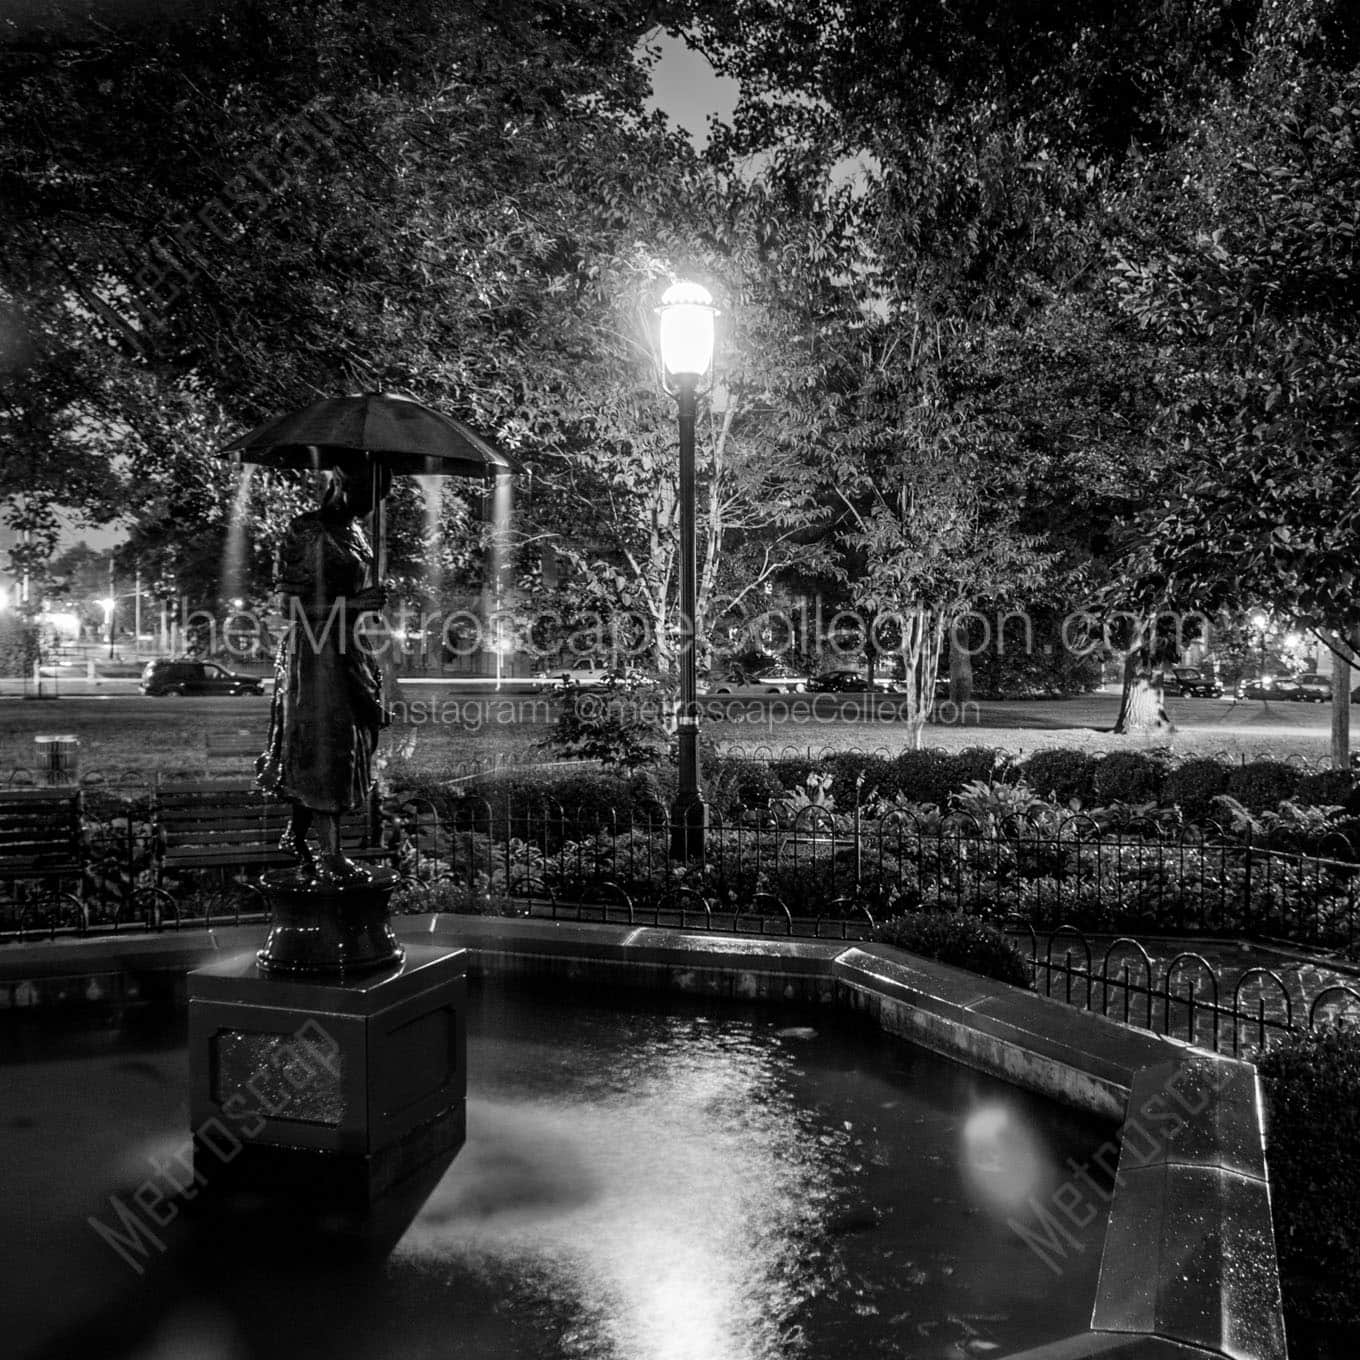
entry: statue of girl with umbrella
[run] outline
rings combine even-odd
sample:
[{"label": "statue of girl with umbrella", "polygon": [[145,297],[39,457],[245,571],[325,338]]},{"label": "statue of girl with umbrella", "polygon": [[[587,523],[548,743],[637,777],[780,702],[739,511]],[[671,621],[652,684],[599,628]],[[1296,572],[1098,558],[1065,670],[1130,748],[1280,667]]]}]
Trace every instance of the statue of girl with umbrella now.
[{"label": "statue of girl with umbrella", "polygon": [[[269,422],[222,450],[267,466],[331,471],[331,480],[319,508],[292,521],[282,548],[279,587],[286,601],[289,625],[279,655],[267,748],[257,764],[260,787],[292,802],[292,816],[284,841],[299,863],[286,885],[267,874],[263,883],[273,902],[275,925],[260,961],[283,971],[321,972],[390,962],[402,956],[389,928],[375,921],[371,891],[390,893],[391,870],[368,871],[349,861],[341,851],[340,824],[343,814],[366,805],[373,783],[372,760],[385,715],[379,670],[355,627],[361,615],[385,606],[383,505],[394,474],[488,476],[510,474],[515,468],[498,450],[462,424],[414,400],[396,395],[369,394],[324,400]],[[330,918],[343,915],[349,900],[370,919],[350,925]],[[371,542],[366,540],[358,520],[371,514]],[[314,856],[308,843],[315,826],[321,851]]]},{"label": "statue of girl with umbrella", "polygon": [[[357,630],[363,614],[383,610],[387,595],[376,577],[374,556],[359,523],[390,490],[391,470],[381,466],[376,479],[361,465],[337,465],[320,507],[291,521],[281,550],[278,588],[285,601],[286,626],[275,667],[275,683],[266,749],[257,762],[257,782],[263,790],[292,802],[292,816],[282,844],[296,855],[302,871],[326,883],[369,879],[370,874],[341,853],[340,815],[365,806],[372,787],[372,760],[385,719],[381,671]],[[315,822],[321,854],[314,858],[307,839]]]}]

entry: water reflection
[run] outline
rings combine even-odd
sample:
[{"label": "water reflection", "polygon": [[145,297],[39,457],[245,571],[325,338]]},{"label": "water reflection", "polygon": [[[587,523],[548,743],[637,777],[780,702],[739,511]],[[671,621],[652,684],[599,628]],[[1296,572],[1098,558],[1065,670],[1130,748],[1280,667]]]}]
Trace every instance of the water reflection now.
[{"label": "water reflection", "polygon": [[551,1099],[481,1099],[470,1102],[468,1144],[400,1246],[399,1253],[506,1276],[513,1287],[542,1292],[572,1318],[562,1334],[565,1354],[625,1356],[643,1360],[756,1360],[786,1352],[785,1321],[817,1286],[813,1274],[799,1268],[800,1255],[829,1182],[840,1140],[810,1139],[782,1081],[778,1053],[701,1026],[662,1024],[606,1075],[594,1069],[591,1095],[561,1093]]},{"label": "water reflection", "polygon": [[994,1102],[981,1105],[967,1117],[963,1124],[961,1165],[969,1188],[982,1206],[1003,1217],[1021,1213],[1043,1188],[1042,1159],[1034,1135],[1019,1112],[1008,1103]]},{"label": "water reflection", "polygon": [[1085,1325],[1097,1255],[1074,1262],[1057,1299],[1052,1275],[1024,1247],[1007,1221],[1032,1197],[1051,1193],[1071,1128],[1051,1107],[924,1053],[833,1025],[791,1025],[766,1016],[632,1014],[584,1009],[501,1012],[501,1001],[487,994],[470,1060],[479,1094],[469,1105],[469,1143],[398,1248],[404,1267],[478,1280],[552,1341],[543,1353],[607,1360],[769,1360],[797,1355],[974,1357],[1054,1338]]},{"label": "water reflection", "polygon": [[[228,1224],[185,1208],[140,1276],[89,1227],[90,1213],[110,1220],[110,1193],[128,1198],[150,1174],[177,1179],[188,1125],[183,1034],[33,1038],[9,1050],[0,1151],[16,1194],[0,1198],[0,1269],[29,1283],[6,1307],[6,1354],[224,1360],[374,1360],[455,1354],[473,1360],[764,1360],[991,1356],[1053,1341],[1085,1326],[1094,1294],[1103,1212],[1064,1259],[1059,1279],[1012,1226],[1034,1220],[1017,1198],[1049,1202],[1068,1154],[1083,1163],[1110,1133],[1007,1086],[880,1035],[871,1025],[696,1002],[648,1011],[632,994],[587,1005],[555,995],[473,987],[469,1014],[469,1141],[388,1260],[334,1260],[316,1249],[314,1220],[289,1224],[265,1201]],[[108,1318],[116,1322],[117,1345],[101,1341]]]}]

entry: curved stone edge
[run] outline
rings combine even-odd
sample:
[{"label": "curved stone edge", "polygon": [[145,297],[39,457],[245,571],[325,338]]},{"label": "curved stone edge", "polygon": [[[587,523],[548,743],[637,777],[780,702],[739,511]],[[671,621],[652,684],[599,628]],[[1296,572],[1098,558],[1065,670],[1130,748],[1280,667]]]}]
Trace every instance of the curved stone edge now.
[{"label": "curved stone edge", "polygon": [[[1254,1066],[1193,1048],[885,945],[837,941],[701,935],[657,928],[520,919],[437,916],[396,922],[405,939],[469,948],[471,974],[555,978],[577,987],[632,987],[729,998],[836,1005],[870,1015],[888,1032],[1087,1113],[1121,1121],[1119,1160],[1090,1332],[1024,1353],[1024,1360],[1075,1360],[1086,1355],[1135,1360],[1214,1355],[1240,1360],[1285,1360],[1286,1351],[1264,1150],[1263,1105]],[[0,1010],[27,986],[32,1005],[59,994],[77,997],[131,976],[186,970],[227,949],[258,945],[265,930],[248,927],[200,933],[0,948]]]}]

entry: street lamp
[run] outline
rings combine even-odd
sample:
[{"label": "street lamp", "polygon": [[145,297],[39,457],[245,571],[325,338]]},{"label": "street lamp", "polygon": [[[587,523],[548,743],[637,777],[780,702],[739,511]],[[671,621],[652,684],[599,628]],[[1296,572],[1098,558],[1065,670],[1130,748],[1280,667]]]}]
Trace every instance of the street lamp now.
[{"label": "street lamp", "polygon": [[1254,610],[1248,618],[1256,634],[1258,646],[1258,682],[1261,686],[1262,699],[1268,704],[1267,692],[1265,688],[1265,676],[1267,656],[1267,643],[1275,631],[1269,615],[1261,610]]},{"label": "street lamp", "polygon": [[675,282],[663,295],[660,308],[660,344],[666,390],[677,397],[679,437],[680,600],[680,702],[677,723],[679,751],[678,790],[672,810],[671,847],[673,857],[683,860],[703,855],[707,815],[699,780],[696,654],[697,579],[695,485],[696,386],[709,369],[713,356],[715,311],[711,295],[700,284]]}]

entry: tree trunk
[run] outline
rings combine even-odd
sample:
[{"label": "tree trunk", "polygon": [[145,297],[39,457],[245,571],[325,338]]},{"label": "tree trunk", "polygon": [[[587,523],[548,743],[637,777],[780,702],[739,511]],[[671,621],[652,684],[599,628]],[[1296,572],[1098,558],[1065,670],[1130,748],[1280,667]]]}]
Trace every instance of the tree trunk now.
[{"label": "tree trunk", "polygon": [[972,699],[973,688],[973,669],[971,652],[968,648],[966,624],[957,624],[949,631],[949,666],[950,700],[956,707]]},{"label": "tree trunk", "polygon": [[[1333,650],[1333,692],[1331,714],[1331,756],[1334,769],[1350,770],[1350,698],[1352,667],[1343,660],[1338,652],[1347,650],[1344,641],[1338,637],[1337,645]],[[1356,630],[1350,637],[1350,651],[1360,650],[1360,630]]]},{"label": "tree trunk", "polygon": [[1163,690],[1160,683],[1154,683],[1151,673],[1140,670],[1137,655],[1131,652],[1125,661],[1124,684],[1120,711],[1114,731],[1118,734],[1137,734],[1170,733],[1175,729],[1165,711]]},{"label": "tree trunk", "polygon": [[925,722],[933,703],[933,687],[943,641],[943,626],[930,611],[919,607],[903,613],[902,651],[904,674],[899,710],[906,727],[908,749],[922,749]]},{"label": "tree trunk", "polygon": [[1351,667],[1335,658],[1333,668],[1333,691],[1331,711],[1331,755],[1333,767],[1338,770],[1348,770],[1350,766],[1350,685]]}]

